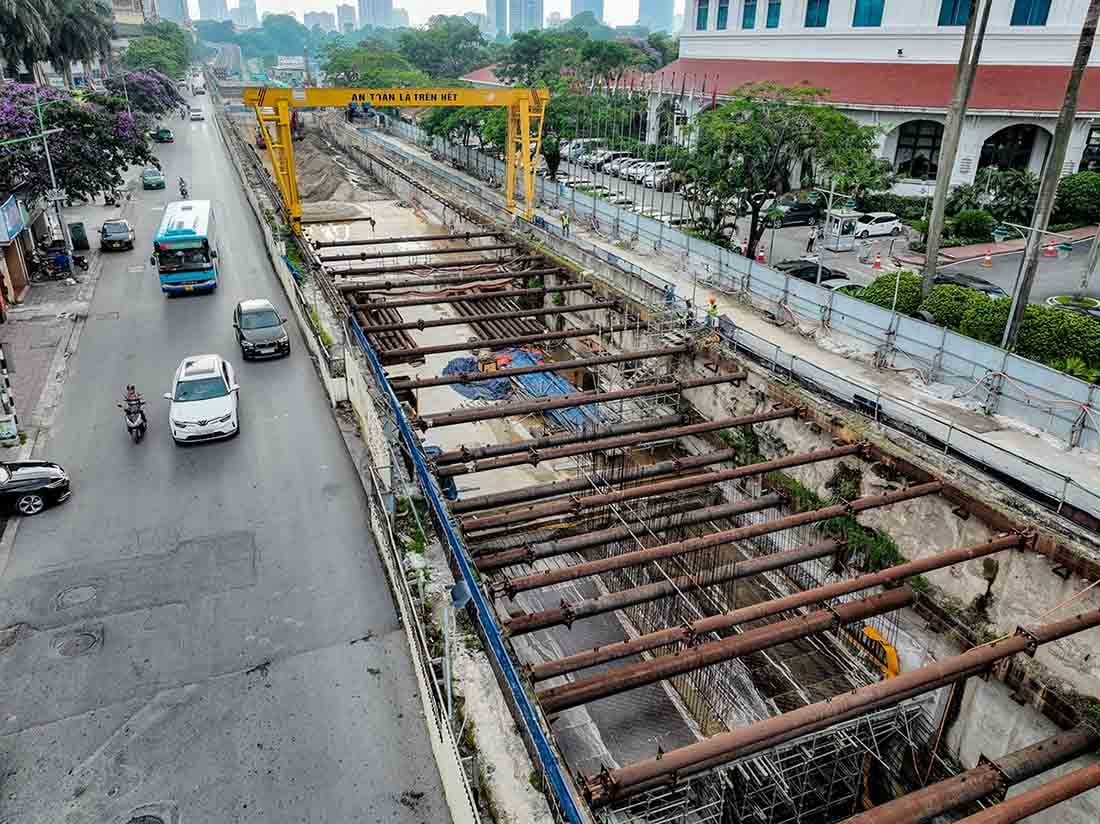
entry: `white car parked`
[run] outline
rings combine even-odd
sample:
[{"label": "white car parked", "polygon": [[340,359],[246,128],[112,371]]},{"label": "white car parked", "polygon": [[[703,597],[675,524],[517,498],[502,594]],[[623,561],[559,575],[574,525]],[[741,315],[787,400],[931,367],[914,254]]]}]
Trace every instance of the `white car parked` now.
[{"label": "white car parked", "polygon": [[856,237],[862,239],[875,236],[898,235],[902,233],[903,227],[897,215],[889,212],[875,212],[865,214],[857,219]]},{"label": "white car parked", "polygon": [[163,396],[170,401],[169,415],[170,433],[177,443],[195,442],[230,437],[239,433],[239,388],[233,368],[225,359],[215,353],[186,357],[175,372],[171,391]]}]

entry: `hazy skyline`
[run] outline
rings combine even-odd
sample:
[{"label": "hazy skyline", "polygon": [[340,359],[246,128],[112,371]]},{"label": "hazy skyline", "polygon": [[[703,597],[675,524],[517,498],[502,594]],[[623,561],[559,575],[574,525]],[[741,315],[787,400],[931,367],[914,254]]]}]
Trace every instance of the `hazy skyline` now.
[{"label": "hazy skyline", "polygon": [[[433,14],[462,14],[469,11],[477,11],[485,13],[485,0],[394,0],[394,6],[407,9],[413,26],[424,24]],[[343,2],[356,3],[351,0],[309,0],[305,2],[298,0],[257,0],[258,14],[262,15],[264,11],[279,13],[296,12],[297,19],[301,21],[304,13],[310,11],[329,11],[335,14],[336,6]],[[631,25],[637,21],[638,0],[605,0],[605,22],[611,25]],[[544,12],[547,16],[554,11],[560,12],[564,20],[569,17],[570,0],[544,0]],[[198,0],[188,0],[192,19],[198,19]],[[677,13],[682,12],[683,0],[673,0]],[[236,6],[239,0],[227,0],[230,7]]]}]

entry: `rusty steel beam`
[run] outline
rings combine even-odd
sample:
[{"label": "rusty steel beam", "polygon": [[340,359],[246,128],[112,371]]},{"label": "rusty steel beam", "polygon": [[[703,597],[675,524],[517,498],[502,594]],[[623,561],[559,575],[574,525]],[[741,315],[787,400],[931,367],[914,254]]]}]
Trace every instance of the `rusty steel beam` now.
[{"label": "rusty steel beam", "polygon": [[513,637],[541,629],[562,625],[571,626],[574,621],[675,595],[679,591],[690,591],[698,588],[754,576],[785,567],[833,555],[844,548],[843,542],[827,540],[784,551],[719,566],[701,573],[680,576],[671,580],[664,580],[572,603],[563,602],[560,606],[515,617],[504,622],[508,634]]},{"label": "rusty steel beam", "polygon": [[409,360],[413,360],[426,355],[438,354],[476,349],[490,349],[522,344],[561,340],[620,332],[638,328],[637,324],[617,324],[608,326],[596,326],[584,327],[558,332],[543,332],[535,334],[496,338],[479,339],[451,344],[392,350],[379,355],[383,362],[389,364]]},{"label": "rusty steel beam", "polygon": [[699,378],[693,378],[607,392],[583,392],[537,400],[498,404],[486,407],[423,415],[419,417],[419,427],[426,429],[507,417],[514,415],[525,415],[552,410],[683,391],[704,387],[730,383],[738,383],[748,377],[744,371],[735,373]]},{"label": "rusty steel beam", "polygon": [[518,465],[536,465],[541,462],[588,453],[627,447],[669,439],[673,440],[723,429],[733,428],[798,416],[799,410],[793,406],[756,414],[703,422],[672,429],[662,430],[634,435],[588,441],[580,444],[541,451],[532,449],[523,454],[473,462],[441,469],[438,474],[442,476],[451,476],[491,470]]},{"label": "rusty steel beam", "polygon": [[[580,536],[514,547],[479,556],[475,563],[479,571],[486,572],[521,563],[530,563],[538,559],[574,552],[630,538],[636,530],[622,525],[608,529],[589,532]],[[685,517],[664,525],[651,525],[648,532],[658,533],[711,520],[729,518],[778,506],[788,498],[784,494],[772,493],[759,498],[707,507],[690,512]],[[647,520],[656,520],[656,516],[650,516]]]},{"label": "rusty steel beam", "polygon": [[[462,526],[467,529],[485,529],[503,525],[514,525],[539,518],[613,505],[624,501],[666,494],[813,463],[859,454],[863,448],[862,443],[803,453],[720,471],[662,481],[612,492],[538,504],[494,514],[472,516],[462,519]],[[720,455],[727,456],[722,460],[735,460],[739,456],[736,448],[680,460],[674,472],[720,462],[712,459]],[[492,499],[492,503],[460,508],[452,507],[452,511],[459,512],[499,505],[498,501],[511,503],[509,496],[514,499],[527,490],[519,490],[514,493],[502,493],[482,497],[481,501]],[[540,498],[569,492],[560,485],[548,484],[549,494],[543,495],[541,488],[533,487],[527,489],[539,492]],[[620,474],[617,478],[623,481],[631,479]],[[591,488],[591,484],[586,484],[583,488]]]},{"label": "rusty steel beam", "polygon": [[1100,786],[1100,763],[1094,763],[1076,770],[1026,791],[973,815],[958,820],[955,824],[1012,824],[1071,799]]},{"label": "rusty steel beam", "polygon": [[[432,286],[444,286],[493,282],[521,279],[525,276],[553,274],[561,272],[560,268],[532,270],[525,272],[468,272],[421,279],[417,278],[397,280],[371,281],[370,283],[357,282],[336,284],[337,291],[343,294],[366,293],[396,290],[409,290]],[[436,270],[440,267],[428,267]]]},{"label": "rusty steel beam", "polygon": [[581,442],[591,439],[630,434],[675,426],[683,423],[687,417],[683,415],[670,415],[652,419],[618,424],[602,427],[592,427],[554,435],[507,444],[491,444],[469,448],[464,446],[457,450],[446,451],[436,456],[432,461],[435,466],[441,466],[468,462],[485,458],[526,452],[532,449],[539,449]]},{"label": "rusty steel beam", "polygon": [[1039,646],[1100,626],[1100,609],[1064,620],[1034,627],[1017,629],[1016,634],[873,684],[660,754],[654,758],[583,778],[583,791],[591,806],[597,808],[650,789],[670,784],[854,718],[896,705],[902,701],[983,672],[995,663],[1023,652],[1033,655]]},{"label": "rusty steel beam", "polygon": [[[383,274],[425,270],[446,271],[480,267],[498,267],[516,264],[537,262],[545,264],[550,262],[540,255],[532,255],[501,259],[487,259],[481,258],[466,260],[453,260],[445,263],[403,264],[396,264],[388,266],[350,267],[338,268],[324,267],[329,274],[345,276],[363,275],[368,276]],[[516,277],[533,273],[528,271],[519,271],[511,276]],[[544,271],[548,272],[561,271],[562,267],[558,266]],[[511,274],[505,271],[501,276]]]},{"label": "rusty steel beam", "polygon": [[1100,734],[1084,725],[1067,732],[1061,732],[994,761],[987,761],[958,775],[914,791],[845,820],[842,824],[920,824],[993,794],[1004,792],[1008,787],[1032,778],[1096,749],[1100,742]]},{"label": "rusty steel beam", "polygon": [[[362,261],[409,257],[461,254],[508,250],[520,248],[519,244],[496,244],[492,245],[451,249],[403,250],[375,253],[364,253],[333,255],[319,257],[322,264],[347,261]],[[494,261],[486,260],[487,264]]]},{"label": "rusty steel beam", "polygon": [[[549,361],[531,366],[501,369],[489,372],[475,371],[412,380],[403,384],[403,388],[416,389],[475,382],[547,372],[553,372],[637,360],[643,360],[684,353],[692,350],[688,344],[678,346],[626,352],[618,354],[597,356],[561,361]],[[457,471],[449,474],[465,474]],[[465,471],[482,471],[477,469]]]},{"label": "rusty steel beam", "polygon": [[659,630],[624,641],[608,644],[533,666],[530,671],[532,680],[539,681],[653,650],[672,643],[690,643],[707,634],[816,604],[866,589],[893,586],[911,577],[959,563],[981,558],[1011,549],[1023,547],[1034,541],[1035,533],[1022,533],[1004,537],[982,544],[953,549],[927,558],[902,564],[883,570],[828,584],[780,598],[767,600],[722,614],[701,619],[686,625]]},{"label": "rusty steel beam", "polygon": [[430,320],[419,319],[414,321],[366,326],[363,331],[368,334],[387,332],[414,330],[461,325],[498,320],[517,319],[538,316],[566,314],[572,312],[605,309],[614,309],[622,304],[617,300],[607,300],[572,305],[523,309],[445,318]]},{"label": "rusty steel beam", "polygon": [[510,592],[521,592],[645,564],[654,561],[689,554],[712,547],[736,541],[749,539],[800,526],[893,504],[940,492],[944,486],[943,482],[935,481],[888,493],[863,497],[850,502],[796,514],[774,520],[736,528],[668,544],[630,551],[614,556],[508,579],[506,585]]},{"label": "rusty steel beam", "polygon": [[538,288],[531,288],[479,291],[466,294],[436,294],[426,297],[379,301],[358,302],[349,298],[349,303],[361,310],[369,310],[376,307],[391,308],[400,308],[448,303],[484,301],[499,298],[535,297],[553,293],[563,293],[577,291],[590,291],[593,287],[587,283],[580,283]]},{"label": "rusty steel beam", "polygon": [[838,605],[835,609],[824,609],[799,617],[749,630],[741,634],[702,644],[676,653],[628,664],[594,676],[540,691],[537,696],[544,712],[555,713],[733,659],[774,647],[780,644],[822,633],[911,605],[916,597],[912,589],[906,586],[876,595]]},{"label": "rusty steel beam", "polygon": [[324,241],[318,240],[312,241],[310,245],[317,250],[325,248],[376,245],[404,242],[420,242],[454,240],[462,240],[467,241],[477,238],[504,236],[505,232],[499,231],[485,231],[483,232],[467,232],[455,234],[441,234],[379,238],[373,238],[365,240]]}]

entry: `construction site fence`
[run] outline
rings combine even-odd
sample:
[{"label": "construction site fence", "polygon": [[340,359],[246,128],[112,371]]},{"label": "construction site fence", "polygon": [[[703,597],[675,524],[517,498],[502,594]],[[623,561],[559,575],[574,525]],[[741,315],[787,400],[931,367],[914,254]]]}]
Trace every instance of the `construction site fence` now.
[{"label": "construction site fence", "polygon": [[[676,229],[579,192],[574,200],[610,228],[622,216],[651,250],[680,252],[679,269],[701,288],[725,291],[741,301],[767,307],[779,317],[791,317],[792,322],[826,324],[832,331],[842,333],[892,371],[911,372],[912,379],[942,390],[946,403],[963,399],[976,414],[1003,414],[1085,451],[1100,451],[1100,421],[1094,406],[1100,399],[1098,387],[1000,349],[930,324],[782,274],[766,265],[680,232]],[[824,369],[778,345],[737,326],[729,316],[721,316],[715,331],[730,349],[751,355],[779,376],[800,383],[940,449],[980,465],[1049,508],[1061,511],[1067,505],[1100,518],[1100,494],[1056,469],[1036,463],[1023,454],[872,384],[866,384]],[[516,219],[517,228],[546,244],[554,241],[553,250],[656,312],[668,311],[667,292],[678,284],[609,250],[571,235],[567,244],[561,243],[562,228],[536,216],[532,223]],[[356,138],[393,155],[441,190],[472,198],[488,214],[500,213],[502,193],[423,156],[403,142],[371,129],[330,124],[330,133],[341,142]],[[388,125],[399,137],[425,145],[458,163],[465,162],[468,149],[427,137],[414,125],[390,119]],[[544,206],[565,205],[556,183],[539,179],[539,199]],[[678,294],[675,302],[696,324],[704,321],[698,308]],[[482,154],[484,164],[498,163],[496,159]]]}]

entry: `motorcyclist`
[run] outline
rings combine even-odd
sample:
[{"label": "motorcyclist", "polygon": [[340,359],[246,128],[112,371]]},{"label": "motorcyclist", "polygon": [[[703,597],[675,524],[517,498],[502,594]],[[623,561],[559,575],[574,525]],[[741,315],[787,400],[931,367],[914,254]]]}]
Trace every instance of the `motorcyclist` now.
[{"label": "motorcyclist", "polygon": [[146,415],[143,408],[144,401],[141,395],[136,389],[134,384],[127,385],[122,404],[118,404],[119,408],[123,409],[126,414],[135,411],[140,415],[142,423],[147,423]]}]

